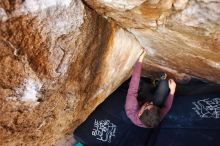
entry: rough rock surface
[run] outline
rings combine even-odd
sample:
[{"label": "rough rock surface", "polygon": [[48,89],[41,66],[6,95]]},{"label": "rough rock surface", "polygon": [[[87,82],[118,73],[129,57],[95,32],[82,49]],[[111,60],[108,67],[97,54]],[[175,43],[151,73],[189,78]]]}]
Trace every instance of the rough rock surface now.
[{"label": "rough rock surface", "polygon": [[[142,51],[142,46],[147,52],[144,67],[145,74],[153,74],[159,70],[165,71],[179,80],[187,79],[191,76],[195,76],[220,83],[220,2],[216,0],[123,0],[84,0],[85,5],[79,0],[0,0],[0,119],[0,145],[53,145],[55,141],[74,129],[112,92],[130,75],[132,67]],[[104,19],[103,16],[109,20]]]},{"label": "rough rock surface", "polygon": [[0,103],[0,145],[51,145],[65,134],[78,126],[94,109],[99,104],[125,80],[129,75],[135,62],[142,51],[141,47],[135,37],[128,32],[120,28],[115,23],[110,23],[95,12],[86,6],[79,0],[18,0],[14,1],[8,0],[2,0],[0,3]]},{"label": "rough rock surface", "polygon": [[156,70],[161,69],[168,72],[177,78],[182,79],[194,76],[220,83],[220,0],[153,0],[137,1],[137,3],[129,3],[125,0],[121,0],[125,3],[119,3],[116,1],[110,0],[111,4],[105,0],[85,0],[88,5],[94,9],[100,14],[116,22],[122,27],[133,33],[139,41],[141,45],[145,48],[148,54],[145,60],[145,69],[152,67]]}]

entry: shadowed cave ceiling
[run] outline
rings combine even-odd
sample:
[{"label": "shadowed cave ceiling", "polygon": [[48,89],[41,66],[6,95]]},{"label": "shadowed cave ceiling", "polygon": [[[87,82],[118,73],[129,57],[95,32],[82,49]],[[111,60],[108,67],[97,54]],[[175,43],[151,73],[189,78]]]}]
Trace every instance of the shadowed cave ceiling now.
[{"label": "shadowed cave ceiling", "polygon": [[131,75],[132,68],[143,50],[147,52],[143,64],[144,75],[151,75],[162,71],[179,81],[189,80],[193,76],[220,84],[220,1],[214,0],[117,0],[0,0],[0,126],[0,145],[53,145],[57,140],[73,130],[110,94],[124,81]]}]

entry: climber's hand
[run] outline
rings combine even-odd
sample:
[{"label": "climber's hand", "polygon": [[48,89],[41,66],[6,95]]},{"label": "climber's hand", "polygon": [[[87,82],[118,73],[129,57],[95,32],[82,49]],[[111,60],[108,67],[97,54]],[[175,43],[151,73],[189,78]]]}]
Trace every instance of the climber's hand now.
[{"label": "climber's hand", "polygon": [[176,88],[176,84],[174,80],[173,79],[169,79],[168,83],[169,81],[170,94],[174,95]]}]

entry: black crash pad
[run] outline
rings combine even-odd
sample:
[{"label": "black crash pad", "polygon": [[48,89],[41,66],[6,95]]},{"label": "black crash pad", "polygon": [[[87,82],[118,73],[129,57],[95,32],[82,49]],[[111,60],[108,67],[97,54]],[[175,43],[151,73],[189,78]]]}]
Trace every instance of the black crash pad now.
[{"label": "black crash pad", "polygon": [[218,95],[209,95],[191,96],[175,97],[172,108],[169,113],[162,122],[156,139],[155,140],[155,145],[160,146],[167,142],[167,146],[197,146],[195,145],[204,146],[220,146],[220,94]]},{"label": "black crash pad", "polygon": [[[205,90],[201,91],[200,94],[188,94],[187,96],[179,96],[175,97],[171,110],[161,123],[159,127],[154,129],[142,128],[135,126],[127,117],[124,108],[125,100],[129,83],[129,79],[113,93],[100,105],[96,109],[88,118],[88,119],[77,128],[74,133],[75,138],[84,145],[93,146],[97,146],[101,145],[106,146],[149,146],[153,145],[160,146],[193,146],[197,145],[202,146],[220,146],[220,89],[219,94],[215,91],[215,95],[201,95]],[[191,91],[195,93],[195,87]],[[190,93],[189,88],[186,92]],[[207,88],[206,92],[211,90]]]}]

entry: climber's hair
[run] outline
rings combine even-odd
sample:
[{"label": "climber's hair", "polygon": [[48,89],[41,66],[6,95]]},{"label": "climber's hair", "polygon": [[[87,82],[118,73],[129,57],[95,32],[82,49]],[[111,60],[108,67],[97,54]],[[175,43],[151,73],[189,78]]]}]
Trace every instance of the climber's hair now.
[{"label": "climber's hair", "polygon": [[150,110],[146,109],[142,114],[140,117],[141,122],[142,122],[146,127],[153,128],[159,125],[160,119],[160,108],[156,106],[153,106]]}]

